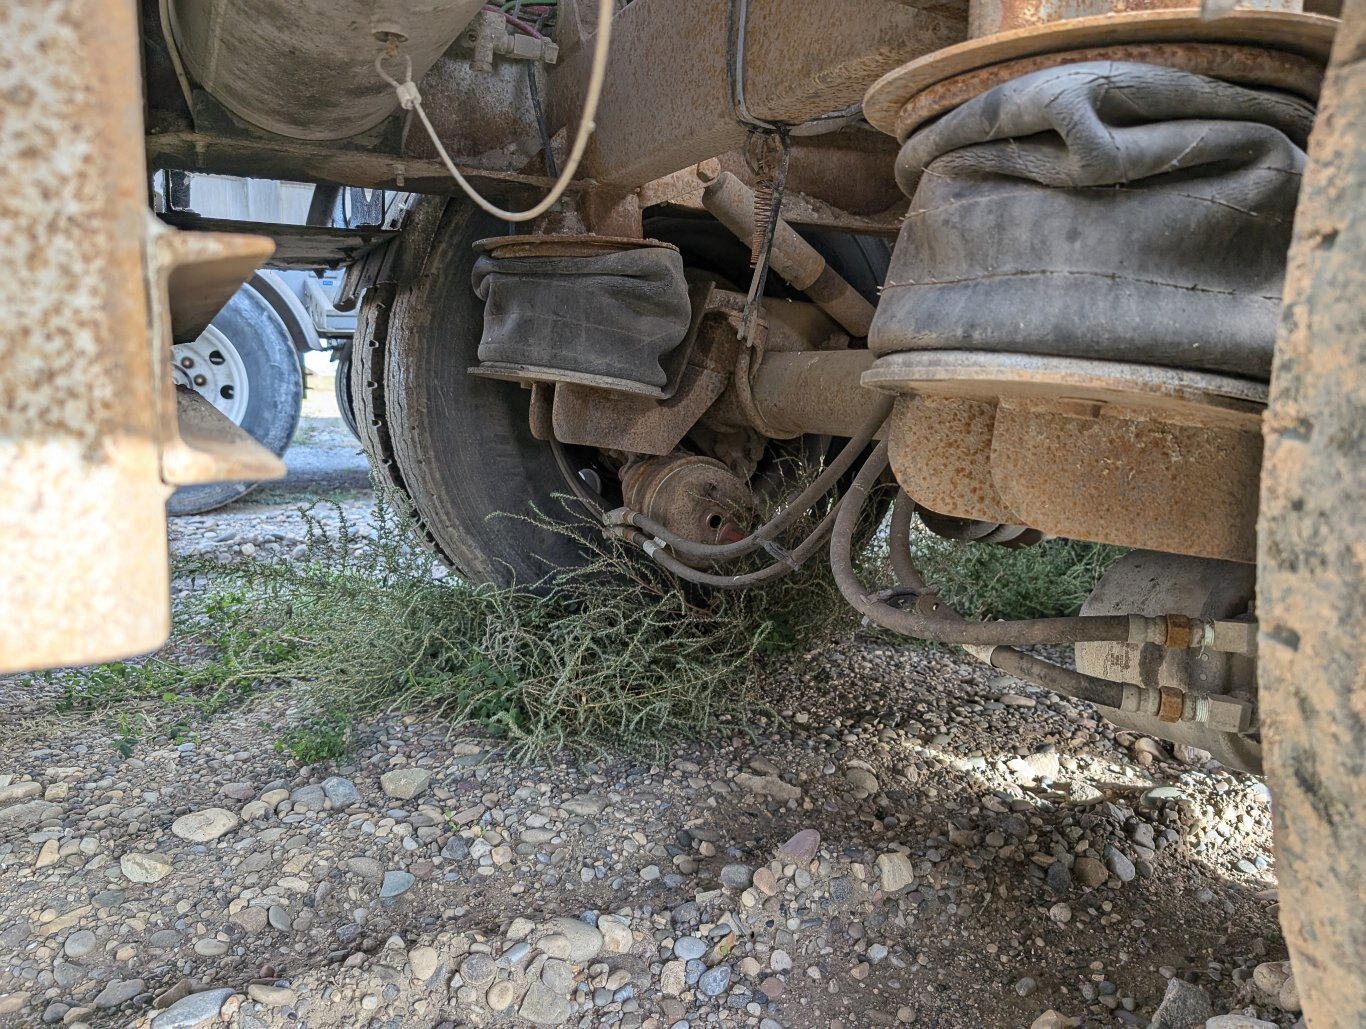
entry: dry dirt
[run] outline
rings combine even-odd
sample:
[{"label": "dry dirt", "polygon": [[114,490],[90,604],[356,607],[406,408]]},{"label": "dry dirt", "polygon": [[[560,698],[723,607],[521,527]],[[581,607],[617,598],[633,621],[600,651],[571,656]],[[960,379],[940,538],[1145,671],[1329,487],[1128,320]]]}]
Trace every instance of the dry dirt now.
[{"label": "dry dirt", "polygon": [[[366,725],[354,753],[336,764],[299,767],[272,747],[296,713],[286,695],[271,691],[189,729],[182,740],[124,740],[118,722],[59,712],[60,687],[24,678],[0,680],[6,729],[0,754],[0,1024],[317,1026],[558,1025],[695,1029],[702,1026],[861,1027],[1204,1026],[1208,1017],[1242,1011],[1286,1028],[1296,1021],[1294,997],[1275,980],[1285,951],[1277,925],[1268,797],[1260,781],[1108,727],[1087,707],[1027,688],[952,652],[853,639],[809,653],[758,687],[775,715],[733,734],[675,744],[664,762],[508,764],[490,738],[403,716]],[[314,381],[310,415],[290,456],[291,478],[221,511],[175,523],[173,548],[256,559],[293,553],[302,535],[296,503],[323,492],[362,521],[369,506],[363,457],[327,404],[331,390]]]}]

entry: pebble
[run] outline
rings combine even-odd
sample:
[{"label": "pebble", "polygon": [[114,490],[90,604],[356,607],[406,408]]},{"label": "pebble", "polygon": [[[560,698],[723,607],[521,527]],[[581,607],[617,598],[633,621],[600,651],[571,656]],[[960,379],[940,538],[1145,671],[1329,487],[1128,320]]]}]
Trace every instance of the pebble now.
[{"label": "pebble", "polygon": [[404,800],[412,799],[426,792],[431,780],[431,773],[424,768],[400,768],[383,774],[380,779],[381,788],[387,796],[395,799]]},{"label": "pebble", "polygon": [[1120,851],[1112,847],[1106,853],[1106,867],[1122,882],[1130,882],[1136,877],[1136,870],[1132,861]]},{"label": "pebble", "polygon": [[718,996],[726,991],[731,981],[732,973],[730,966],[722,964],[709,969],[701,975],[698,981],[698,990],[706,996],[713,997]]},{"label": "pebble", "polygon": [[63,952],[68,958],[77,959],[85,957],[95,950],[97,942],[96,934],[91,930],[85,929],[72,933],[66,940],[63,946]]},{"label": "pebble", "polygon": [[411,949],[408,953],[408,959],[413,978],[421,982],[426,982],[434,975],[440,963],[440,959],[436,950],[429,946],[419,946]]},{"label": "pebble", "polygon": [[793,862],[799,864],[806,864],[814,859],[819,849],[821,837],[818,831],[814,829],[803,829],[796,833],[779,848],[777,855],[779,860]]},{"label": "pebble", "polygon": [[516,990],[511,982],[504,980],[492,985],[488,990],[486,996],[486,1002],[490,1009],[496,1012],[501,1012],[510,1007],[516,998]]},{"label": "pebble", "polygon": [[767,897],[775,896],[779,888],[775,877],[770,869],[765,866],[761,866],[754,871],[753,878],[753,886],[762,894]]},{"label": "pebble", "polygon": [[115,979],[108,983],[100,993],[94,998],[93,1003],[96,1008],[105,1009],[116,1007],[121,1005],[132,999],[144,990],[144,981],[140,979],[125,980]]},{"label": "pebble", "polygon": [[570,1009],[567,1000],[562,996],[541,983],[533,982],[529,987],[518,1009],[518,1017],[537,1025],[560,1025],[569,1017]]},{"label": "pebble", "polygon": [[268,1007],[291,1007],[297,1003],[297,995],[294,990],[288,988],[261,984],[251,984],[247,990],[248,998]]},{"label": "pebble", "polygon": [[178,817],[172,824],[171,829],[173,834],[182,839],[196,843],[204,843],[216,840],[237,827],[240,820],[235,813],[222,808],[209,808]]},{"label": "pebble", "polygon": [[580,920],[560,916],[551,922],[552,931],[559,933],[567,939],[569,944],[569,960],[579,964],[585,964],[594,958],[601,952],[603,945],[603,935],[595,928]]},{"label": "pebble", "polygon": [[120,857],[120,869],[126,878],[135,883],[148,884],[158,882],[172,871],[172,864],[168,859],[159,855],[141,852],[131,852]]},{"label": "pebble", "polygon": [[402,895],[412,888],[416,881],[415,877],[411,873],[400,870],[392,870],[384,872],[380,893],[381,899],[391,899]]},{"label": "pebble", "polygon": [[597,928],[603,939],[603,951],[610,954],[623,954],[630,951],[633,940],[631,929],[623,920],[614,916],[603,916],[598,919]]},{"label": "pebble", "polygon": [[869,795],[876,794],[880,788],[879,780],[872,772],[864,768],[855,766],[847,766],[844,771],[844,777],[856,790]]},{"label": "pebble", "polygon": [[150,1029],[197,1029],[219,1022],[219,1015],[226,1001],[236,993],[232,988],[217,988],[191,994],[176,1001],[152,1019]]},{"label": "pebble", "polygon": [[789,784],[772,775],[758,776],[746,773],[739,773],[733,778],[736,785],[749,792],[784,802],[801,800],[802,795],[800,787]]},{"label": "pebble", "polygon": [[701,940],[694,937],[681,937],[674,942],[673,951],[676,956],[685,960],[697,960],[703,957],[707,951],[707,945]]},{"label": "pebble", "polygon": [[884,893],[893,894],[913,886],[915,881],[913,864],[906,855],[898,852],[890,852],[879,855],[876,861],[880,879],[880,886]]},{"label": "pebble", "polygon": [[1201,987],[1186,982],[1179,977],[1168,980],[1164,996],[1153,1016],[1151,1029],[1202,1029],[1208,1019],[1215,1015],[1209,996]]},{"label": "pebble", "polygon": [[331,776],[324,780],[321,786],[324,796],[334,809],[343,810],[361,803],[362,799],[358,789],[351,780],[337,776]]},{"label": "pebble", "polygon": [[497,965],[490,955],[475,953],[466,957],[460,967],[460,975],[465,982],[473,986],[482,986],[491,982],[497,971]]}]

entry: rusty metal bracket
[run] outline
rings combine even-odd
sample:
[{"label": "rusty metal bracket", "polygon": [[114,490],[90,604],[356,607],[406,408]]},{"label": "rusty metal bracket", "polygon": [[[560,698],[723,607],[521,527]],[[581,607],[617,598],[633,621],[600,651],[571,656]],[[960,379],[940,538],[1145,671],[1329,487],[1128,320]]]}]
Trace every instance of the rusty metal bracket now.
[{"label": "rusty metal bracket", "polygon": [[[9,0],[0,7],[0,166],[0,221],[5,227],[9,296],[0,375],[0,551],[0,672],[108,660],[151,649],[164,639],[170,623],[165,501],[170,492],[164,464],[169,441],[183,442],[168,365],[172,338],[191,338],[270,251],[270,243],[250,237],[186,237],[154,224],[147,210],[136,3],[131,0]],[[165,303],[168,295],[182,298],[173,311]],[[54,204],[54,188],[60,188],[60,214]]]},{"label": "rusty metal bracket", "polygon": [[1158,689],[1159,697],[1159,704],[1157,714],[1162,721],[1171,722],[1181,721],[1186,691],[1172,687],[1163,686]]}]

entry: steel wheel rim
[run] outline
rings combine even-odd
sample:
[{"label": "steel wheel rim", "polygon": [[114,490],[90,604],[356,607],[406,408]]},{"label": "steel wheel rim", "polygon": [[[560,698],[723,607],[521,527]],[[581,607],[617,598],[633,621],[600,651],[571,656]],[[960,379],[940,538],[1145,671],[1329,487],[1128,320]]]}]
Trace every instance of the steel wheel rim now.
[{"label": "steel wheel rim", "polygon": [[210,324],[196,340],[172,346],[172,365],[176,383],[195,390],[235,424],[241,425],[246,414],[250,397],[250,387],[245,365],[237,348],[221,330]]}]

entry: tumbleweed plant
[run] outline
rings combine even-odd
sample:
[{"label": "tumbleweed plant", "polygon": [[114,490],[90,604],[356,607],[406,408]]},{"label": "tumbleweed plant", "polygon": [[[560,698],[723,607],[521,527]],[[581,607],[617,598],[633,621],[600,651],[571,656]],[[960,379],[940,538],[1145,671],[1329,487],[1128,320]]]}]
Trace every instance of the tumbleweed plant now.
[{"label": "tumbleweed plant", "polygon": [[558,749],[656,752],[667,740],[704,733],[722,721],[741,727],[752,712],[751,685],[761,663],[791,648],[800,634],[806,643],[838,623],[849,624],[819,563],[767,589],[740,593],[712,593],[683,589],[664,572],[573,520],[556,522],[553,529],[573,536],[592,557],[584,567],[522,590],[433,577],[433,556],[419,544],[417,526],[380,497],[370,532],[358,533],[338,506],[339,528],[329,531],[311,510],[304,510],[307,556],[304,560],[253,561],[195,568],[188,573],[206,586],[186,627],[210,644],[220,688],[263,681],[301,689],[307,714],[280,742],[302,762],[341,754],[355,720],[388,712],[412,712],[458,725],[476,723],[525,756]]}]

